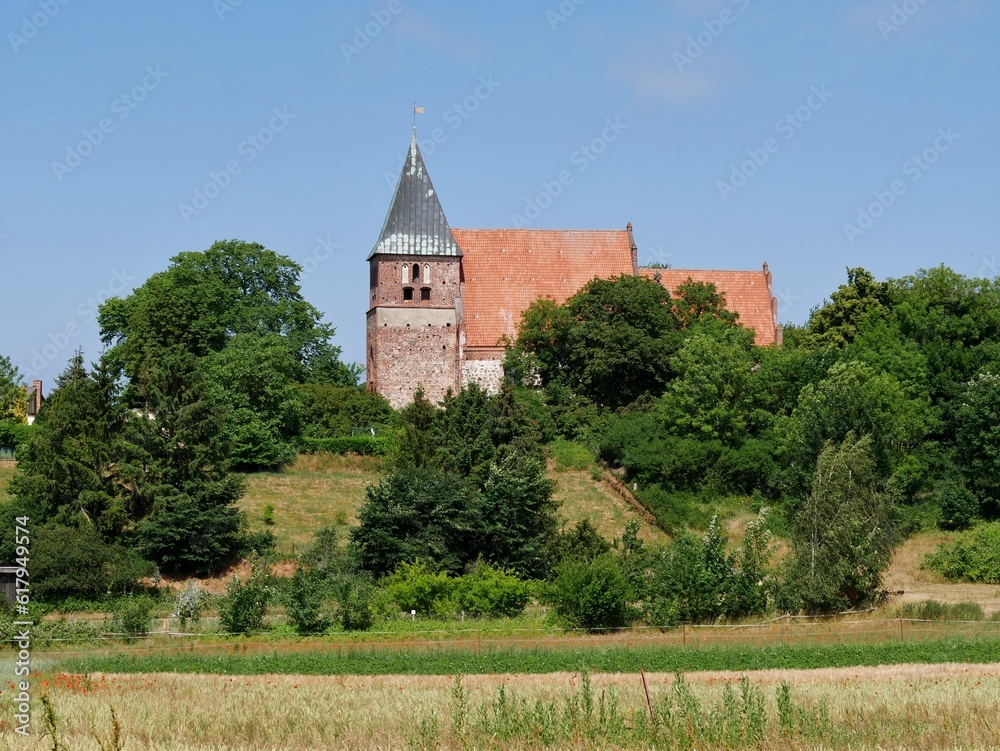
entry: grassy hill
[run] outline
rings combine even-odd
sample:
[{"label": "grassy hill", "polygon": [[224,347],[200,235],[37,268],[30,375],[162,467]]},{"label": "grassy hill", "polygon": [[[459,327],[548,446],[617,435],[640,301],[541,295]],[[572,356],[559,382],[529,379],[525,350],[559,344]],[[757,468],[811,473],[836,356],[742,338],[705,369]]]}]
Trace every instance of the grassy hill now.
[{"label": "grassy hill", "polygon": [[[313,532],[323,526],[336,525],[345,529],[357,524],[357,511],[365,499],[365,485],[379,481],[379,460],[369,457],[320,455],[301,455],[292,466],[279,473],[265,473],[248,476],[247,492],[239,505],[247,512],[253,529],[265,528],[265,506],[273,506],[274,524],[269,527],[275,533],[279,554],[293,555],[311,542]],[[634,518],[640,522],[640,538],[651,541],[666,541],[663,531],[639,518],[636,512],[603,483],[592,478],[589,470],[565,465],[557,460],[549,463],[549,474],[556,484],[555,498],[561,503],[561,516],[571,525],[586,517],[609,539],[621,535],[626,522]]]}]

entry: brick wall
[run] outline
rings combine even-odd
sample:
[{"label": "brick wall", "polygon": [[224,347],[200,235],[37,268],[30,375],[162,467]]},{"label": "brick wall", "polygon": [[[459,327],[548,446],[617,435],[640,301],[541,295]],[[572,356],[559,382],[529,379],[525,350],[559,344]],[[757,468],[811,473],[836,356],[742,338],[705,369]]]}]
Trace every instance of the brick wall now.
[{"label": "brick wall", "polygon": [[382,394],[396,409],[409,404],[417,387],[422,387],[428,399],[440,403],[449,389],[458,391],[458,328],[456,310],[400,306],[376,308],[369,312],[367,323],[368,345],[368,388]]},{"label": "brick wall", "polygon": [[[452,307],[456,296],[460,296],[460,259],[434,260],[418,256],[382,256],[380,260],[376,259],[371,260],[370,285],[370,308],[386,305],[402,305],[416,307]],[[403,289],[408,286],[414,290],[414,300],[404,301]],[[431,298],[429,302],[420,300],[420,291],[424,288],[430,288]],[[412,269],[415,264],[420,266],[420,279],[412,281]],[[425,282],[425,267],[429,267],[429,281]],[[403,268],[405,264],[407,283],[403,284]]]}]

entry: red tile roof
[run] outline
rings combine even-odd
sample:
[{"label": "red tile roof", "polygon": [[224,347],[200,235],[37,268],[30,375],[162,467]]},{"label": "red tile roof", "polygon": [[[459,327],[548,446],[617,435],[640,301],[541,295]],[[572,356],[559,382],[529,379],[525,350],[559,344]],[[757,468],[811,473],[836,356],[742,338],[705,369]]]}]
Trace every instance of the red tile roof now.
[{"label": "red tile roof", "polygon": [[514,338],[523,311],[536,299],[548,296],[562,303],[595,277],[607,278],[633,272],[630,238],[627,230],[589,230],[585,231],[510,229],[477,230],[471,229],[452,229],[453,234],[463,254],[462,298],[465,321],[466,347],[494,347],[504,335]]},{"label": "red tile roof", "polygon": [[694,270],[640,268],[640,275],[653,278],[660,273],[660,282],[672,292],[689,278],[696,282],[713,283],[718,291],[724,294],[727,308],[739,315],[738,323],[754,330],[758,346],[777,343],[779,333],[776,323],[776,310],[772,309],[773,299],[766,267],[761,271]]}]

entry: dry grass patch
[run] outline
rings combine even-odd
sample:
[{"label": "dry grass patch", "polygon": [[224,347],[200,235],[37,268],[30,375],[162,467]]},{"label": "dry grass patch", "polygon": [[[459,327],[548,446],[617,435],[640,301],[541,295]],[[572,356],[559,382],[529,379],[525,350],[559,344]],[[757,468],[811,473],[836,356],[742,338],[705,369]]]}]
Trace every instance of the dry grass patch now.
[{"label": "dry grass patch", "polygon": [[4,460],[0,460],[0,502],[5,502],[11,498],[7,491],[7,487],[10,480],[13,476],[16,468],[16,462]]},{"label": "dry grass patch", "polygon": [[902,591],[899,601],[914,602],[933,600],[948,604],[964,602],[975,602],[980,604],[987,615],[1000,610],[1000,586],[981,584],[951,583],[935,572],[920,568],[923,558],[944,543],[953,539],[954,533],[937,532],[917,534],[907,539],[897,550],[884,578],[884,587],[890,591]]},{"label": "dry grass patch", "polygon": [[647,542],[666,543],[669,539],[665,533],[657,527],[642,520],[634,510],[603,483],[592,479],[589,472],[576,470],[553,471],[550,463],[549,477],[556,482],[554,498],[561,503],[560,514],[570,524],[574,524],[587,517],[602,535],[609,540],[621,536],[627,522],[634,519],[640,522],[639,537]]},{"label": "dry grass patch", "polygon": [[282,472],[254,474],[247,477],[247,492],[238,505],[248,513],[253,528],[266,528],[263,519],[265,505],[273,506],[275,524],[270,527],[276,536],[279,553],[289,555],[299,552],[311,543],[315,532],[323,526],[348,526],[357,524],[357,512],[365,498],[365,486],[378,480],[379,461],[371,457],[324,455],[300,455],[292,466]]}]

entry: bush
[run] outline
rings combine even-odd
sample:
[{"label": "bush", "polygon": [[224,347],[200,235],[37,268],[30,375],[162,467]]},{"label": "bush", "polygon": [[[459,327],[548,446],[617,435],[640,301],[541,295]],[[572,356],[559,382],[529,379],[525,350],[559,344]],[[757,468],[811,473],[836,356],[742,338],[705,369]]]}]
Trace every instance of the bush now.
[{"label": "bush", "polygon": [[991,584],[1000,584],[1000,521],[981,524],[956,536],[952,542],[943,544],[934,552],[924,558],[923,567],[934,571],[953,581],[961,581]]},{"label": "bush", "polygon": [[629,613],[627,605],[628,583],[615,557],[607,553],[592,560],[567,559],[557,567],[556,577],[548,595],[557,615],[570,628],[583,628],[594,631],[627,626],[629,621]]},{"label": "bush", "polygon": [[343,454],[352,453],[360,455],[384,457],[393,455],[396,450],[396,442],[394,438],[383,436],[360,435],[326,438],[314,438],[303,436],[296,439],[295,444],[302,453],[320,453]]},{"label": "bush", "polygon": [[297,632],[302,635],[321,633],[330,625],[330,620],[322,613],[326,592],[326,588],[321,578],[314,573],[298,567],[290,581],[290,590],[288,594],[287,615]]},{"label": "bush", "polygon": [[400,565],[383,583],[384,588],[394,602],[404,611],[408,613],[413,610],[425,615],[447,613],[453,582],[444,572],[433,573],[423,561]]},{"label": "bush", "polygon": [[89,526],[81,528],[51,524],[39,528],[32,541],[31,558],[33,594],[43,601],[52,603],[73,597],[89,600],[99,600],[111,595],[132,593],[140,590],[139,579],[152,575],[154,568],[153,564],[140,558],[137,553],[117,545],[109,545],[102,540],[98,532]]},{"label": "bush", "polygon": [[263,530],[249,533],[244,536],[241,541],[241,549],[244,555],[249,556],[265,557],[272,553],[276,546],[276,538],[274,534],[271,530]]},{"label": "bush", "polygon": [[479,562],[471,572],[455,580],[453,584],[452,598],[455,610],[461,610],[475,617],[513,617],[522,613],[529,599],[529,585],[510,572],[495,568],[484,562]]},{"label": "bush", "polygon": [[145,636],[150,630],[152,622],[151,611],[154,603],[151,598],[144,596],[123,597],[118,603],[115,609],[112,628],[117,633],[122,633],[131,636]]},{"label": "bush", "polygon": [[578,443],[560,438],[551,443],[549,447],[554,460],[557,471],[576,470],[589,470],[594,464],[594,457],[588,448]]},{"label": "bush", "polygon": [[245,634],[261,630],[273,592],[268,580],[268,576],[264,568],[259,568],[244,582],[234,575],[227,585],[226,594],[221,598],[219,606],[219,615],[224,632]]},{"label": "bush", "polygon": [[975,517],[979,514],[980,504],[975,494],[962,483],[947,483],[936,495],[941,512],[941,527],[948,530],[959,530],[968,528]]},{"label": "bush", "polygon": [[197,622],[200,618],[200,611],[207,598],[207,593],[196,585],[193,581],[189,581],[184,588],[178,595],[175,610],[175,614],[180,620],[182,629],[189,620]]},{"label": "bush", "polygon": [[364,631],[369,629],[374,621],[375,613],[375,599],[376,589],[372,584],[360,578],[356,578],[345,585],[342,589],[337,611],[337,616],[343,629],[347,631]]},{"label": "bush", "polygon": [[18,449],[22,444],[26,443],[31,433],[32,427],[20,422],[10,421],[0,421],[0,449]]}]

